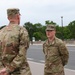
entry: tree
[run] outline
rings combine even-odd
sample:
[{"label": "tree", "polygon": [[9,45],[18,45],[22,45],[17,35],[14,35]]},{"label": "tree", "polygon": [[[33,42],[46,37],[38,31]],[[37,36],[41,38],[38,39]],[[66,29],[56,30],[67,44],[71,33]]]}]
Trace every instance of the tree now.
[{"label": "tree", "polygon": [[46,36],[45,29],[46,31],[46,25],[50,24],[54,24],[56,27],[56,36],[61,39],[74,39],[75,37],[75,32],[74,34],[75,30],[75,21],[70,22],[68,26],[64,26],[63,29],[63,34],[62,31],[62,27],[56,24],[55,22],[47,20],[46,22],[45,20],[45,25],[40,24],[42,23],[37,23],[33,24],[29,22],[24,23],[23,27],[25,27],[28,31],[30,39],[32,42],[32,37],[35,37],[36,42],[38,40],[44,40],[42,41],[46,40],[47,37]]},{"label": "tree", "polygon": [[59,27],[57,24],[56,29],[56,36],[61,39],[62,39],[63,35],[62,37],[62,31],[61,33],[62,27]]},{"label": "tree", "polygon": [[35,32],[34,31],[33,35],[36,39],[37,40],[45,40],[46,36],[45,34],[45,30],[46,26],[41,25],[40,23],[36,23],[35,25],[34,23],[35,30],[34,28]]},{"label": "tree", "polygon": [[45,25],[52,24],[56,25],[56,23],[52,21],[47,20],[46,22],[45,20],[45,24],[47,24]]},{"label": "tree", "polygon": [[69,38],[71,39],[75,39],[75,21],[71,21],[73,22],[70,22],[68,26],[67,26],[69,30],[70,34],[69,32]]},{"label": "tree", "polygon": [[34,31],[33,27],[34,28],[32,23],[28,22],[27,22],[22,26],[25,27],[28,31],[30,39],[30,41],[32,41],[33,33],[33,29]]},{"label": "tree", "polygon": [[63,30],[64,34],[64,37],[65,39],[69,39],[70,37],[70,31],[66,25]]}]

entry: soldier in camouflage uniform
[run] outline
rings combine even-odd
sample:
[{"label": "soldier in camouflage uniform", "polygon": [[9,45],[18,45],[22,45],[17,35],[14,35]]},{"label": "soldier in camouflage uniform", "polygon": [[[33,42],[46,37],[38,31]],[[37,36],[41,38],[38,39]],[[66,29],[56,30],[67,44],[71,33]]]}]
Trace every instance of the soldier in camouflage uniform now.
[{"label": "soldier in camouflage uniform", "polygon": [[7,9],[7,13],[9,22],[9,24],[0,31],[0,75],[32,75],[30,70],[29,63],[28,65],[26,54],[27,54],[27,50],[29,46],[29,38],[28,33],[26,29],[20,26],[19,27],[20,21],[20,14],[19,9],[15,8],[10,8],[12,9]]},{"label": "soldier in camouflage uniform", "polygon": [[66,46],[63,41],[59,39],[55,36],[56,30],[55,25],[51,24],[47,26],[46,30],[46,34],[48,39],[44,42],[43,47],[43,51],[45,55],[45,64],[44,71],[44,75],[65,75],[64,70],[64,66],[67,64],[69,56],[69,53]]}]

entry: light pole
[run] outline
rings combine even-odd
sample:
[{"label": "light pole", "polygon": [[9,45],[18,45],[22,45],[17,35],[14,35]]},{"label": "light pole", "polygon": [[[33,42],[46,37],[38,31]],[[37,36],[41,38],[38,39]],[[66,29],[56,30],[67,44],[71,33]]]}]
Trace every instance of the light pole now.
[{"label": "light pole", "polygon": [[61,20],[62,32],[62,40],[64,40],[63,29],[63,16],[61,16]]},{"label": "light pole", "polygon": [[61,16],[61,23],[63,29],[63,16]]}]

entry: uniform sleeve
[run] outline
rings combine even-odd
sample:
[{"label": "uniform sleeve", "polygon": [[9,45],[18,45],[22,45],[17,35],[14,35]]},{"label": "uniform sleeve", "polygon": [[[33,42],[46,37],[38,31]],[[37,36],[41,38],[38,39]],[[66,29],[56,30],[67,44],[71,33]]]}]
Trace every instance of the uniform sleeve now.
[{"label": "uniform sleeve", "polygon": [[26,29],[22,28],[20,31],[20,39],[19,50],[18,55],[14,58],[9,67],[7,67],[7,70],[10,72],[12,72],[21,67],[24,62],[27,61],[26,56],[27,50],[29,46],[29,38],[28,33]]},{"label": "uniform sleeve", "polygon": [[45,55],[45,51],[44,47],[45,45],[43,43],[43,52]]},{"label": "uniform sleeve", "polygon": [[63,43],[62,42],[59,46],[59,51],[62,62],[63,66],[65,66],[68,62],[69,57],[69,53],[67,48],[65,44]]},{"label": "uniform sleeve", "polygon": [[45,55],[45,57],[48,53],[46,43],[44,43],[43,46],[43,52]]}]

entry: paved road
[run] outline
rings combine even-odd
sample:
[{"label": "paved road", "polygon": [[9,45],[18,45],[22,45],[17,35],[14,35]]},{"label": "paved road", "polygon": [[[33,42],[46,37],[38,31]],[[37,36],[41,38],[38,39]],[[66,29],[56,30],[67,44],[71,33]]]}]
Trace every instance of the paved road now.
[{"label": "paved road", "polygon": [[[29,63],[32,74],[33,75],[44,75],[44,64],[43,63],[39,63],[30,61],[28,61]],[[65,75],[75,75],[75,71],[67,69],[64,69],[65,73]]]},{"label": "paved road", "polygon": [[[42,45],[30,45],[30,49],[29,47],[27,55],[28,60],[29,60],[39,63],[44,63],[44,55],[42,49]],[[70,55],[69,60],[69,61],[67,65],[65,67],[69,69],[75,70],[75,46],[67,46],[69,51],[69,57]]]}]

